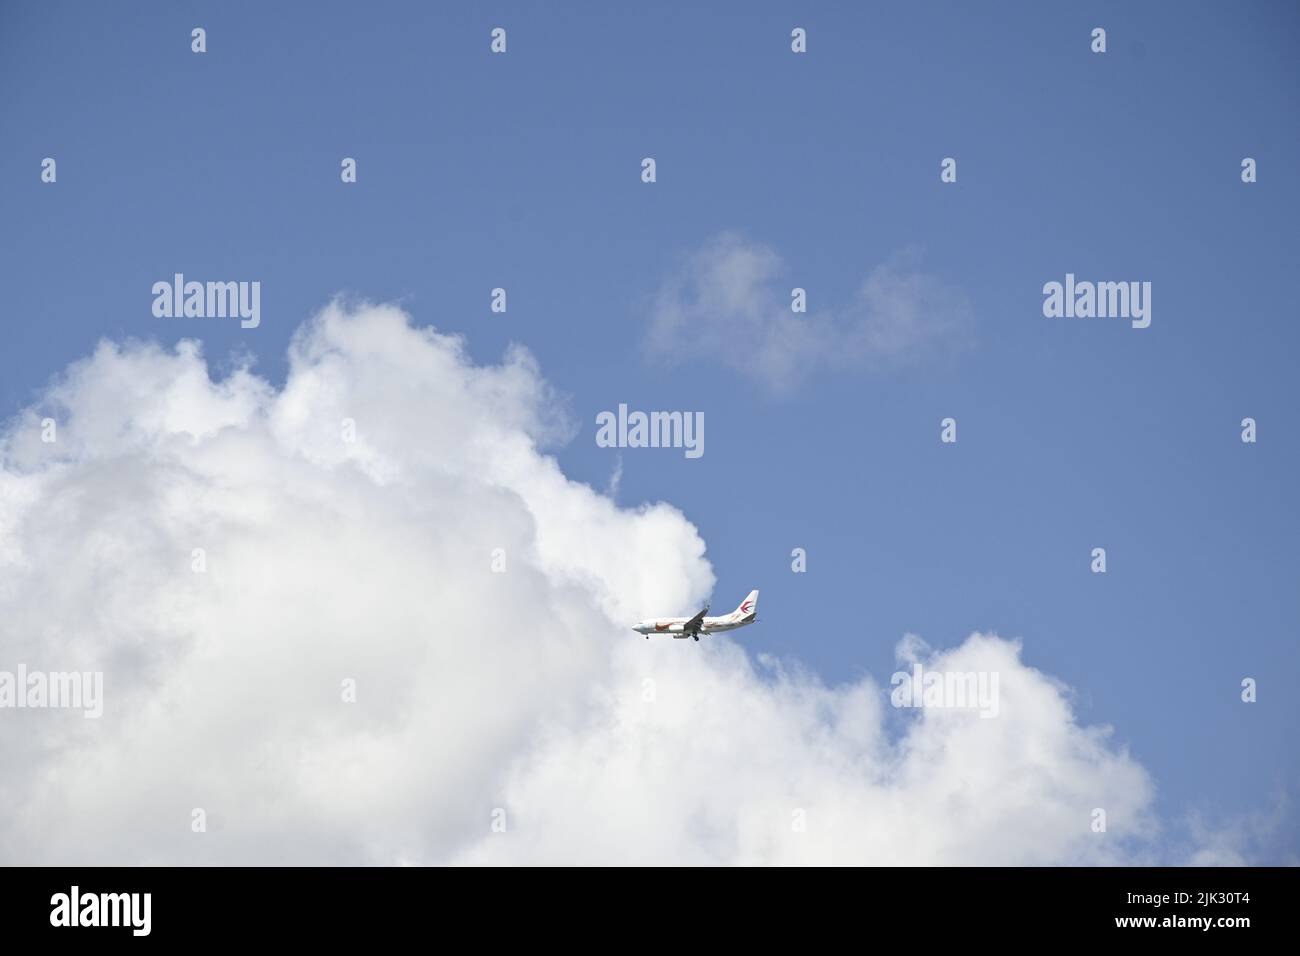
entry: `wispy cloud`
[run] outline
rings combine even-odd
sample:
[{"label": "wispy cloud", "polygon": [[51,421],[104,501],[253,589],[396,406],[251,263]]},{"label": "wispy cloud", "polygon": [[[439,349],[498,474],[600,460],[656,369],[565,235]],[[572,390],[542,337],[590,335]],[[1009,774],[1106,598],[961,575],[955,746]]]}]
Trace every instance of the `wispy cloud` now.
[{"label": "wispy cloud", "polygon": [[965,297],[918,267],[915,252],[904,252],[870,270],[849,302],[827,306],[820,290],[809,289],[810,303],[806,314],[791,311],[791,289],[800,283],[779,281],[786,271],[776,251],[733,232],[715,238],[691,255],[680,270],[665,282],[654,301],[646,346],[650,358],[664,362],[719,361],[777,392],[789,391],[809,377],[831,371],[896,368],[959,350],[971,343],[971,309]]},{"label": "wispy cloud", "polygon": [[623,475],[624,466],[622,457],[620,454],[616,460],[615,467],[610,476],[605,493],[607,497],[614,501],[617,501]]}]

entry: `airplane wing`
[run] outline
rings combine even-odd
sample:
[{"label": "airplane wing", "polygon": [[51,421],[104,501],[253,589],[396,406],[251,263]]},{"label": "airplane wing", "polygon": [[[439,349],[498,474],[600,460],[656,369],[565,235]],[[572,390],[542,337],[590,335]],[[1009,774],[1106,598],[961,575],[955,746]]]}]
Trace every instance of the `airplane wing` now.
[{"label": "airplane wing", "polygon": [[703,620],[709,609],[708,604],[700,612],[689,620],[683,627],[683,633],[699,632],[703,624]]}]

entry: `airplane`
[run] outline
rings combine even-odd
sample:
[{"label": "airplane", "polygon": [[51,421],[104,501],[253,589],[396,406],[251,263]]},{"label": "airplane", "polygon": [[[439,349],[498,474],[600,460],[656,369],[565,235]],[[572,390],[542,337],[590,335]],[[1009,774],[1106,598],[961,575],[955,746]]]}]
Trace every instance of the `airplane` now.
[{"label": "airplane", "polygon": [[710,607],[706,605],[699,613],[692,617],[663,618],[637,622],[631,629],[642,634],[648,639],[651,635],[658,633],[671,635],[674,639],[684,639],[689,636],[698,641],[701,634],[729,631],[755,622],[758,590],[753,590],[732,613],[718,617],[705,617]]}]

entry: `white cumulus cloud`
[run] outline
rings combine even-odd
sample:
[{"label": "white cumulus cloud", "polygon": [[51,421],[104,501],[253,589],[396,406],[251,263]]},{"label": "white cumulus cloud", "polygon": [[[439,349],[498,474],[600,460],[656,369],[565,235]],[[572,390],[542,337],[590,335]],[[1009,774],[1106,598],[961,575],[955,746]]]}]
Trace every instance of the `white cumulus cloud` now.
[{"label": "white cumulus cloud", "polygon": [[[887,677],[830,687],[790,662],[752,659],[739,640],[643,641],[627,624],[656,611],[695,608],[715,582],[695,526],[667,503],[628,508],[565,476],[543,449],[568,434],[553,395],[527,352],[513,349],[499,366],[474,366],[457,338],[416,326],[396,307],[331,305],[295,335],[286,383],[278,388],[244,367],[215,382],[197,345],[106,344],[62,373],[36,405],[7,423],[0,437],[0,669],[104,671],[104,716],[88,721],[75,711],[0,709],[0,863],[1085,863],[1142,860],[1151,852],[1153,786],[1146,773],[1103,729],[1078,724],[1067,688],[1022,662],[1018,644],[978,633],[946,652],[903,641],[901,665],[999,674],[1000,705],[995,720],[970,711],[893,710]],[[1092,832],[1094,808],[1107,810],[1107,833]],[[57,441],[42,442],[43,418],[57,421]],[[192,832],[193,810],[205,811],[207,832]],[[355,682],[356,703],[343,700],[344,682]]]}]

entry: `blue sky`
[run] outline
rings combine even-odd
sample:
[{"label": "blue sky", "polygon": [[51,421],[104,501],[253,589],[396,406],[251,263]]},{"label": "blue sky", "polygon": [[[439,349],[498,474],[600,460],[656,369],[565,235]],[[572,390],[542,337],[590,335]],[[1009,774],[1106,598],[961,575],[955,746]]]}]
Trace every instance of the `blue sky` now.
[{"label": "blue sky", "polygon": [[[217,367],[245,350],[277,381],[291,332],[337,293],[401,304],[419,322],[464,335],[477,362],[497,362],[510,341],[531,349],[580,430],[556,455],[567,475],[604,489],[621,453],[620,504],[668,500],[699,527],[718,578],[714,605],[730,609],[752,586],[763,589],[762,624],[738,638],[752,649],[802,660],[829,682],[894,671],[894,644],[907,631],[947,647],[976,629],[1023,639],[1025,661],[1072,686],[1081,721],[1110,724],[1158,784],[1157,808],[1172,821],[1194,811],[1221,822],[1274,811],[1296,789],[1300,596],[1295,287],[1300,16],[1292,3],[740,4],[622,9],[605,4],[313,4],[309,12],[252,3],[8,4],[0,13],[0,248],[8,315],[0,358],[0,413],[16,414],[53,375],[104,337],[200,338]],[[658,290],[707,242],[726,231],[774,250],[784,263],[776,287],[806,287],[813,308],[849,301],[870,270],[905,251],[970,305],[970,346],[951,357],[816,370],[798,388],[778,394],[713,354],[650,362],[644,346]],[[262,326],[180,324],[152,317],[150,286],[172,276],[262,281]],[[704,411],[707,454],[596,448],[595,415],[618,407]],[[1153,324],[1044,318],[1041,287],[1065,276],[1153,283]],[[1294,859],[1300,845],[1292,809],[1259,849],[1263,861]],[[508,54],[488,53],[491,27],[508,28]],[[957,418],[958,444],[939,443],[939,420]],[[508,314],[488,311],[493,286],[508,288]],[[791,27],[807,28],[809,53],[790,53]],[[358,159],[358,183],[339,182],[341,157]],[[1241,678],[1259,680],[1259,702],[1239,702]],[[1089,573],[1091,548],[1107,548],[1108,573]],[[939,182],[939,161],[958,159],[958,183]],[[40,183],[40,161],[58,160],[58,184]],[[207,29],[208,53],[190,53],[192,27]],[[791,548],[807,548],[808,573],[791,573]],[[1242,157],[1258,160],[1259,182],[1240,182]],[[1259,422],[1259,443],[1242,444],[1239,421]],[[1089,32],[1105,27],[1109,51],[1090,53]],[[658,182],[639,181],[644,156],[657,159]]]}]

